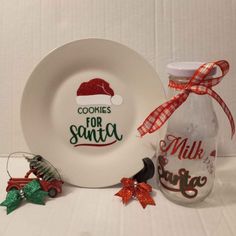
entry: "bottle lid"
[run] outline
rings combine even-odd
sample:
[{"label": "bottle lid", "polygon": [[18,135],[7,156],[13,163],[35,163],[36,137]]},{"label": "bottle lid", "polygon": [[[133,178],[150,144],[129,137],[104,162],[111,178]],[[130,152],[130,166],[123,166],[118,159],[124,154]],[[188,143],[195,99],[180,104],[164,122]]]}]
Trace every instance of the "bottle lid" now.
[{"label": "bottle lid", "polygon": [[[174,76],[179,77],[192,77],[195,72],[204,62],[175,62],[173,63],[169,63],[167,66],[167,73]],[[216,74],[217,69],[215,66],[210,73],[209,75],[212,76]]]}]

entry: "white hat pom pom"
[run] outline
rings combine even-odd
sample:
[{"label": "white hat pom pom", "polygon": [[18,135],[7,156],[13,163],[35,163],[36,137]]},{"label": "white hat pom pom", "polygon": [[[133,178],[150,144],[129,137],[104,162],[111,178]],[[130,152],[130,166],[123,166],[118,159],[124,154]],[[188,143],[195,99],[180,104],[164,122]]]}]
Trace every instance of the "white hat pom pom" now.
[{"label": "white hat pom pom", "polygon": [[115,95],[111,97],[111,100],[112,104],[117,105],[118,105],[122,104],[123,100],[123,98],[119,95]]}]

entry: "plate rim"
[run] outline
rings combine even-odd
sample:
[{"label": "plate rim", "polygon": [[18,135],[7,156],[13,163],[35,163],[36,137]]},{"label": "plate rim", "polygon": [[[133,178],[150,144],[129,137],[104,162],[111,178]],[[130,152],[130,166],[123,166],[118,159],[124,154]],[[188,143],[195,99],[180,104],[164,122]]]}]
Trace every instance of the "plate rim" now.
[{"label": "plate rim", "polygon": [[[27,86],[29,82],[30,81],[31,81],[35,72],[43,63],[46,59],[59,50],[61,50],[67,47],[68,46],[75,44],[75,45],[83,41],[99,41],[108,42],[114,44],[116,44],[124,48],[129,51],[132,51],[132,53],[144,62],[145,62],[148,67],[151,71],[155,73],[155,76],[158,81],[159,79],[160,89],[162,93],[161,95],[164,102],[166,99],[166,93],[161,80],[160,79],[155,68],[151,65],[151,63],[147,60],[138,52],[128,46],[116,41],[100,38],[95,38],[91,37],[93,38],[85,38],[71,41],[60,46],[56,47],[49,52],[49,53],[42,57],[39,61],[34,67],[32,71],[28,77],[25,83],[21,99],[20,106],[20,116],[22,131],[25,141],[30,151],[34,152],[34,150],[32,150],[32,146],[30,146],[26,133],[23,123],[23,114],[22,116],[23,110],[23,104]],[[116,184],[117,184],[117,182],[109,185],[105,185],[97,186],[99,187],[103,187],[112,186]],[[79,185],[72,183],[69,184],[85,187],[92,188],[93,188],[93,186],[89,186]],[[142,160],[139,164],[143,165]],[[96,185],[95,188],[97,188],[97,187]]]}]

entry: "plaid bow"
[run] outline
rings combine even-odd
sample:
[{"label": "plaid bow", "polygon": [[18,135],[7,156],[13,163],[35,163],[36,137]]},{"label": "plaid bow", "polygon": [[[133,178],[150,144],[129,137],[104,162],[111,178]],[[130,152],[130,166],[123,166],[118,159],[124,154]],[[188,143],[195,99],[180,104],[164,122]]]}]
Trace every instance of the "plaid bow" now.
[{"label": "plaid bow", "polygon": [[[170,80],[169,87],[175,88],[183,90],[170,100],[164,103],[151,112],[148,117],[144,120],[143,124],[138,128],[139,134],[140,132],[141,137],[148,133],[152,133],[157,130],[165,123],[178,107],[182,105],[186,100],[191,92],[196,94],[203,95],[208,94],[217,101],[224,111],[227,116],[231,126],[231,139],[235,132],[235,126],[233,117],[229,109],[220,96],[216,92],[212,90],[212,87],[220,83],[222,79],[227,73],[229,70],[229,63],[224,60],[214,62],[206,63],[199,67],[194,74],[187,84],[177,84]],[[211,72],[214,66],[218,66],[222,72],[221,76],[209,79],[209,78],[205,79]]]}]

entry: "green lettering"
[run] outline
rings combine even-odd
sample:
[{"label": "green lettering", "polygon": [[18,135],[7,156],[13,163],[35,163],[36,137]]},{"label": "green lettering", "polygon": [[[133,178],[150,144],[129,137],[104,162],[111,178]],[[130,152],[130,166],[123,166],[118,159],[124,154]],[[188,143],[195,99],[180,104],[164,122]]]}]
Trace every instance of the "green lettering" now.
[{"label": "green lettering", "polygon": [[116,139],[120,141],[121,140],[123,139],[123,135],[118,135],[117,131],[116,124],[108,123],[106,127],[106,132],[109,137],[112,137],[114,135]]},{"label": "green lettering", "polygon": [[77,127],[75,125],[71,125],[70,128],[71,134],[72,132],[72,138],[71,136],[70,143],[72,144],[76,144],[78,142],[77,131]]}]

